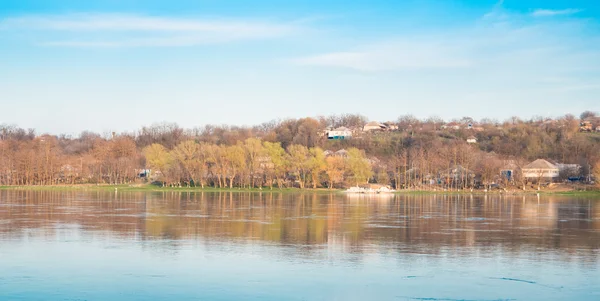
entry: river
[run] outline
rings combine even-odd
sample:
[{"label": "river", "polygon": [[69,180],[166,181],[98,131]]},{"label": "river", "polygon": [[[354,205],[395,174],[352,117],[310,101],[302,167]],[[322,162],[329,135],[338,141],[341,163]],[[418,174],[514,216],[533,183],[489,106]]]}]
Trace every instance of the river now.
[{"label": "river", "polygon": [[444,195],[359,195],[299,193],[194,192],[107,192],[0,190],[0,300],[96,300],[101,301],[142,300],[447,300],[600,300],[600,198],[552,196]]}]

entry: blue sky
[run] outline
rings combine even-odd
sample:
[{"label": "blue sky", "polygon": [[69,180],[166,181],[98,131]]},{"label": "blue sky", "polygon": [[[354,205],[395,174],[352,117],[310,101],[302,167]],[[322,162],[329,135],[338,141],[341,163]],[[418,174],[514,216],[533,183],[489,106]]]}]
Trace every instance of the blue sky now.
[{"label": "blue sky", "polygon": [[515,115],[527,118],[535,115],[554,116],[600,109],[600,4],[596,1],[471,0],[417,1],[240,1],[206,0],[202,1],[114,0],[96,1],[62,0],[52,1],[2,0],[0,9],[0,122],[35,128],[40,132],[76,134],[83,130],[104,131],[132,130],[154,122],[171,121],[187,127],[215,124],[251,125],[275,119],[346,113],[358,113],[379,121],[394,120],[400,115],[413,114],[422,118],[434,115],[447,119],[465,116],[503,119]]}]

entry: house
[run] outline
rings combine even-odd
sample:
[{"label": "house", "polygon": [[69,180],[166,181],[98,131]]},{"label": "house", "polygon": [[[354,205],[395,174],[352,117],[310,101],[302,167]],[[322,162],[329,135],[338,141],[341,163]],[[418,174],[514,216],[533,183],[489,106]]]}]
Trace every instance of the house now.
[{"label": "house", "polygon": [[587,120],[581,122],[580,127],[580,132],[591,132],[593,128],[592,122]]},{"label": "house", "polygon": [[528,164],[522,168],[522,173],[524,178],[530,180],[539,180],[543,179],[548,180],[553,180],[559,177],[559,168],[553,164],[543,159],[538,159]]},{"label": "house", "polygon": [[467,169],[460,165],[455,165],[450,168],[446,170],[440,172],[441,177],[449,177],[455,179],[455,180],[463,178],[473,178],[476,176],[475,172],[471,171],[472,170]]},{"label": "house", "polygon": [[348,139],[352,138],[352,131],[349,129],[345,127],[340,127],[335,129],[327,131],[327,139],[334,140],[339,140]]},{"label": "house", "polygon": [[466,141],[468,142],[466,143],[472,144],[477,143],[477,138],[474,136],[469,136]]},{"label": "house", "polygon": [[340,157],[347,158],[348,156],[348,151],[344,150],[346,149],[342,149],[340,150],[336,152],[335,152],[334,156],[338,156]]},{"label": "house", "polygon": [[563,178],[576,177],[581,176],[582,170],[582,166],[578,164],[568,164],[558,163],[554,165],[559,169],[559,173]]},{"label": "house", "polygon": [[441,126],[442,129],[450,129],[459,130],[461,128],[461,124],[457,122],[451,122]]},{"label": "house", "polygon": [[506,164],[500,171],[500,175],[509,182],[511,182],[514,180],[514,176],[519,169],[518,165],[513,161],[515,160],[509,160],[505,162]]},{"label": "house", "polygon": [[384,122],[383,124],[385,125],[387,130],[391,131],[395,131],[399,130],[399,126],[396,124],[392,122]]},{"label": "house", "polygon": [[151,170],[149,169],[136,169],[136,173],[139,178],[148,178],[150,176],[151,172]]},{"label": "house", "polygon": [[387,127],[386,125],[375,121],[372,121],[368,123],[363,127],[363,131],[367,132],[374,131],[383,131],[387,129]]}]

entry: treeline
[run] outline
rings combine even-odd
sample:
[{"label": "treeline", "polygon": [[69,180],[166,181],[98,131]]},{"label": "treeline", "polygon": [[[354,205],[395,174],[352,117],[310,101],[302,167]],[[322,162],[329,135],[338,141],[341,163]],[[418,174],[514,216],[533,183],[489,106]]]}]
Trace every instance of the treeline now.
[{"label": "treeline", "polygon": [[[132,133],[116,133],[102,134],[83,132],[77,137],[62,135],[37,135],[34,131],[6,125],[0,126],[0,185],[48,185],[94,183],[119,184],[145,181],[139,176],[148,170],[150,180],[170,185],[189,185],[223,187],[336,187],[370,183],[376,183],[401,188],[435,186],[460,189],[500,182],[499,171],[507,164],[522,166],[535,159],[542,158],[564,163],[574,163],[582,166],[581,174],[587,174],[600,170],[600,135],[593,133],[579,133],[581,118],[596,117],[593,112],[585,112],[580,118],[570,115],[552,119],[540,118],[524,120],[514,117],[502,122],[491,120],[475,121],[467,117],[453,121],[466,126],[456,129],[443,128],[445,121],[435,117],[422,120],[406,115],[393,122],[399,129],[391,131],[363,132],[362,128],[368,120],[360,115],[347,115],[274,121],[251,127],[219,126],[208,125],[202,128],[184,129],[173,123],[154,124]],[[346,140],[327,140],[325,129],[345,126],[355,131],[353,138]],[[523,185],[517,174],[513,181],[504,185]],[[476,137],[477,143],[468,145],[466,138]]]}]

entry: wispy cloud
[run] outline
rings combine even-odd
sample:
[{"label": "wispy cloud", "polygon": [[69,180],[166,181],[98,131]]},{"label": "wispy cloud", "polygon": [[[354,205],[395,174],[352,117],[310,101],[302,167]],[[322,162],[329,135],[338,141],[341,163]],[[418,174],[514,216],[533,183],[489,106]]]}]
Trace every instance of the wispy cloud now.
[{"label": "wispy cloud", "polygon": [[240,40],[277,38],[291,34],[300,30],[299,22],[279,22],[254,20],[195,18],[181,18],[120,14],[69,14],[65,15],[42,15],[11,17],[0,21],[0,30],[17,31],[30,31],[44,33],[50,33],[54,39],[38,41],[39,44],[57,46],[94,47],[146,46],[185,46],[212,43],[217,43]]},{"label": "wispy cloud", "polygon": [[563,15],[571,15],[576,14],[582,11],[581,9],[570,8],[568,9],[557,10],[547,9],[537,9],[532,12],[531,15],[535,17],[549,17]]},{"label": "wispy cloud", "polygon": [[463,70],[491,78],[522,78],[524,82],[529,82],[540,76],[570,76],[579,72],[591,72],[600,66],[595,62],[600,55],[600,44],[598,39],[585,34],[587,26],[585,22],[574,19],[566,20],[559,19],[542,22],[530,15],[513,13],[503,9],[500,2],[489,13],[476,20],[469,26],[458,28],[439,29],[428,33],[406,34],[389,37],[381,42],[364,45],[356,45],[314,55],[292,59],[293,63],[301,65],[343,68],[371,72],[378,71],[428,69],[444,69]]},{"label": "wispy cloud", "polygon": [[363,71],[382,71],[404,69],[413,69],[454,68],[462,68],[470,66],[472,62],[465,56],[455,54],[454,47],[450,45],[445,45],[442,43],[436,43],[418,42],[407,39],[373,45],[352,51],[326,53],[292,60],[294,64],[347,68]]}]

